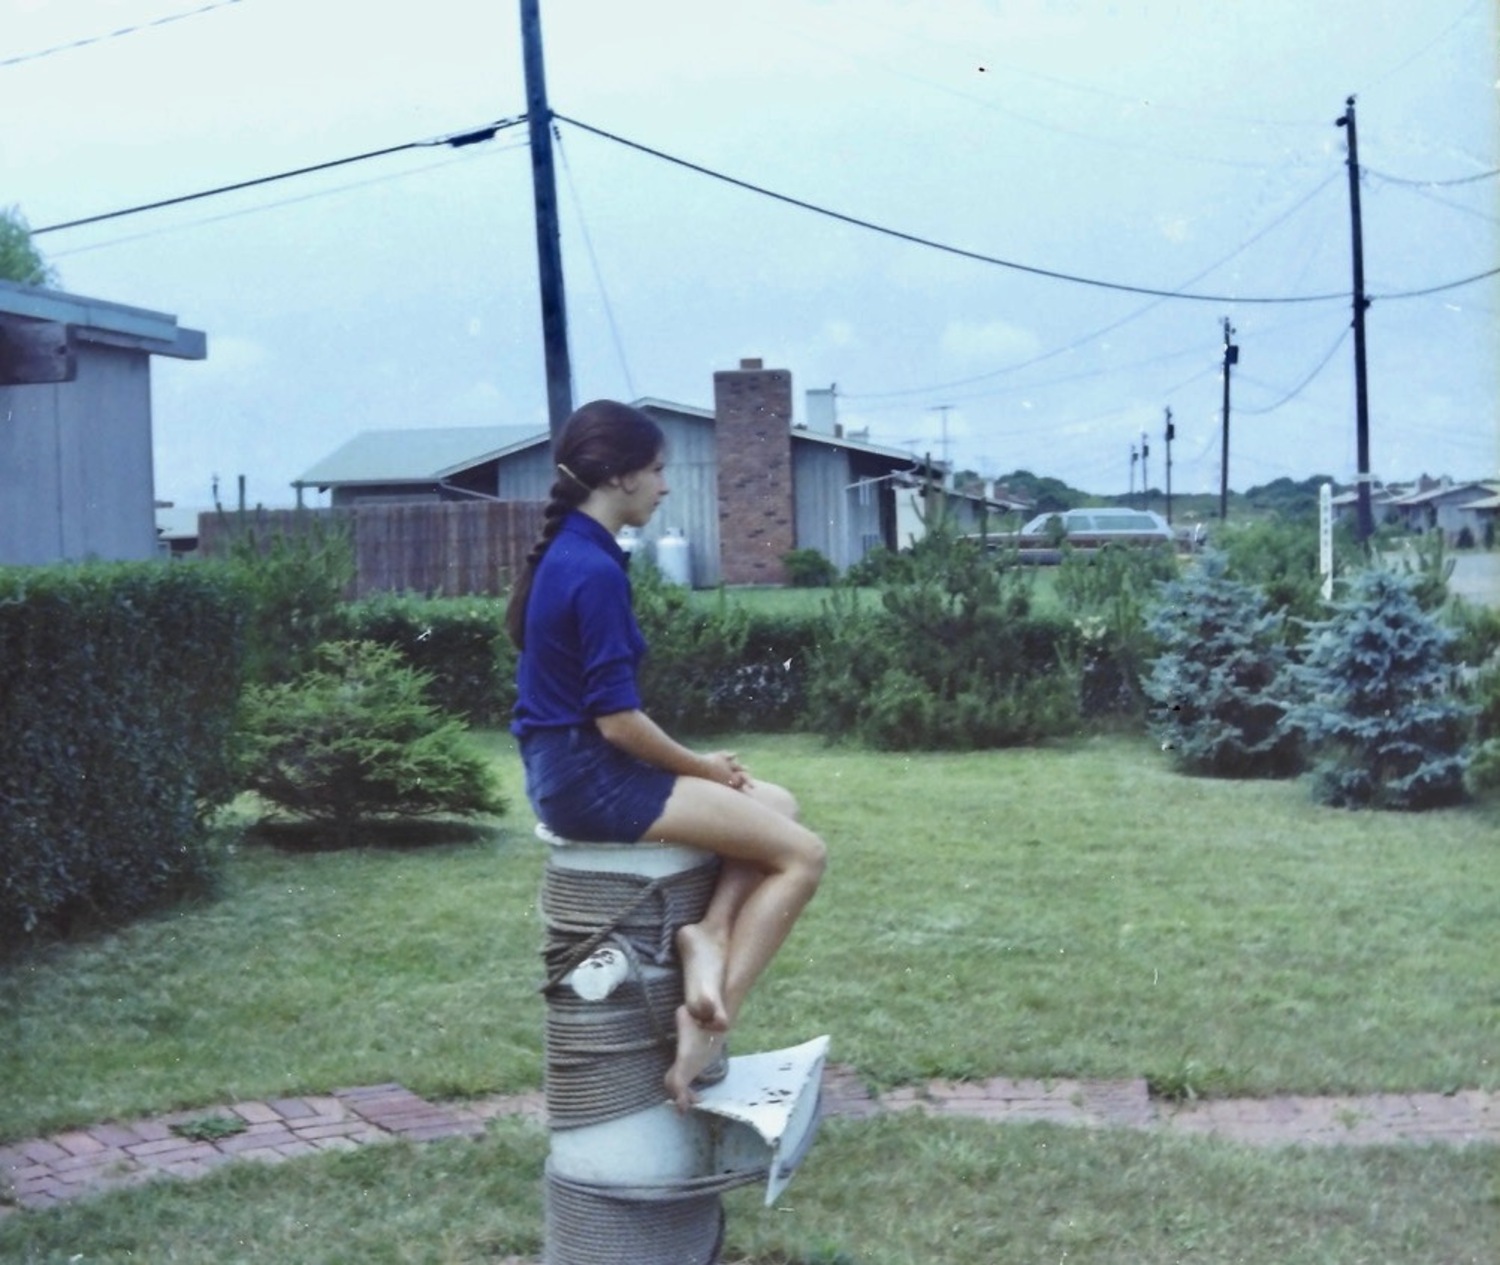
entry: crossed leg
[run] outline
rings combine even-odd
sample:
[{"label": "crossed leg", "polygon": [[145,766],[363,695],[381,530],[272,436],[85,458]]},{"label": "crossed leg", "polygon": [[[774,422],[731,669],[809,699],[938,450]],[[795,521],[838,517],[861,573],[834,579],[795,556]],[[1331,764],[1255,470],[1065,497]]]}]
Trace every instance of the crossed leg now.
[{"label": "crossed leg", "polygon": [[703,920],[679,931],[676,943],[683,961],[685,1001],[676,1014],[678,1045],[675,1060],[666,1077],[666,1089],[679,1110],[685,1110],[695,1101],[690,1083],[722,1052],[724,1037],[736,1020],[746,995],[780,948],[795,921],[815,893],[827,861],[824,841],[796,820],[796,801],[784,788],[764,782],[739,791],[704,779],[679,777],[660,818],[644,833],[644,838],[702,848],[717,853],[725,864]]}]

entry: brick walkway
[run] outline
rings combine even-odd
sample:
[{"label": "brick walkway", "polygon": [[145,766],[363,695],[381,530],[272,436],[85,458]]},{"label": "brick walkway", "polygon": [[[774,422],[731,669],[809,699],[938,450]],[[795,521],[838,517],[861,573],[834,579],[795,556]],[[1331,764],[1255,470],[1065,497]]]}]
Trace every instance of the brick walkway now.
[{"label": "brick walkway", "polygon": [[[87,1194],[165,1177],[194,1178],[234,1160],[279,1163],[295,1157],[399,1139],[415,1141],[482,1134],[487,1121],[504,1116],[545,1117],[541,1092],[458,1103],[430,1103],[397,1084],[339,1090],[329,1095],[229,1104],[123,1123],[108,1123],[0,1147],[0,1218],[22,1209],[42,1209]],[[1251,1145],[1500,1144],[1500,1094],[1476,1091],[1327,1098],[1282,1097],[1252,1100],[1209,1100],[1179,1106],[1150,1099],[1144,1081],[1034,1081],[999,1079],[970,1083],[939,1082],[871,1097],[852,1070],[831,1065],[824,1074],[824,1116],[860,1119],[895,1110],[986,1120],[996,1123],[1041,1121],[1086,1127],[1127,1128],[1215,1136]],[[212,1140],[186,1138],[173,1128],[216,1117],[243,1122],[243,1130]]]}]

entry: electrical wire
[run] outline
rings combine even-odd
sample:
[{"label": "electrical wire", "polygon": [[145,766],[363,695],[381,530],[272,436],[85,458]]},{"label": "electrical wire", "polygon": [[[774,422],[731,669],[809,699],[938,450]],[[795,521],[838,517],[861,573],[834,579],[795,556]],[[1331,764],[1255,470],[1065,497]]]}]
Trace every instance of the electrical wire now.
[{"label": "electrical wire", "polygon": [[524,115],[441,137],[404,143],[274,174],[245,180],[208,189],[32,229],[30,233],[35,236],[102,222],[233,192],[417,149],[447,146],[455,149],[490,140],[499,132],[524,122]]},{"label": "electrical wire", "polygon": [[614,346],[630,399],[638,398],[619,330],[585,217],[559,130],[554,125],[553,132],[556,148],[577,216],[581,234],[597,285]]},{"label": "electrical wire", "polygon": [[[201,227],[282,208],[448,168],[471,161],[480,155],[448,156],[441,161],[389,174],[321,189],[311,192],[180,223],[165,226],[68,249],[49,253],[48,259],[61,259],[193,228]],[[523,140],[482,153],[485,158],[529,147],[529,142]]]},{"label": "electrical wire", "polygon": [[1320,374],[1347,339],[1352,326],[1346,326],[1337,339],[1308,375],[1295,387],[1275,403],[1265,407],[1253,408],[1238,406],[1236,410],[1237,414],[1258,416],[1274,412],[1298,396]]},{"label": "electrical wire", "polygon": [[241,0],[214,0],[195,9],[168,15],[142,23],[117,29],[94,36],[86,37],[32,52],[0,59],[0,68],[8,67],[102,43],[116,38],[141,32],[207,13],[241,2]]},{"label": "electrical wire", "polygon": [[955,256],[1052,279],[1109,290],[1190,301],[1249,304],[1293,304],[1348,299],[1347,292],[1292,296],[1239,296],[1200,294],[1107,281],[1021,263],[946,244],[818,205],[725,174],[555,112],[555,118],[599,137],[742,189],[857,227]]},{"label": "electrical wire", "polygon": [[[844,398],[866,400],[930,393],[972,384],[1005,374],[1016,372],[1082,347],[1154,310],[1168,300],[1159,297],[1114,321],[1079,337],[1068,343],[1015,364],[962,379],[919,387],[872,393],[849,393]],[[1334,172],[1291,206],[1231,251],[1182,283],[1179,289],[1192,285],[1230,261],[1260,240],[1303,208],[1325,189],[1342,177],[1342,173]]]},{"label": "electrical wire", "polygon": [[1361,164],[1361,172],[1390,184],[1422,188],[1434,188],[1464,185],[1490,179],[1500,175],[1500,168],[1464,177],[1445,179],[1418,179],[1397,177],[1372,168],[1365,164]]}]

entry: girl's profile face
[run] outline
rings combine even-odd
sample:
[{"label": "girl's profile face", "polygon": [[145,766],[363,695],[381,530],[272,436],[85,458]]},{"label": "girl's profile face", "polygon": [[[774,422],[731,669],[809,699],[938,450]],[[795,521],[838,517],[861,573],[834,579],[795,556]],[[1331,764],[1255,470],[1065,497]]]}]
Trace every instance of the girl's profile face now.
[{"label": "girl's profile face", "polygon": [[653,515],[660,502],[669,492],[665,474],[665,456],[660,453],[649,466],[621,477],[619,485],[623,498],[622,507],[624,524],[643,528]]}]

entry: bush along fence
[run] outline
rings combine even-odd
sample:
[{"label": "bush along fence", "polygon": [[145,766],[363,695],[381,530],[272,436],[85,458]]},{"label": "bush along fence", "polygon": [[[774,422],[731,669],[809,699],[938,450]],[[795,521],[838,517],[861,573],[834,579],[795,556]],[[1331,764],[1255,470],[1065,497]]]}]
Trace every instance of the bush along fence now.
[{"label": "bush along fence", "polygon": [[122,919],[210,875],[208,818],[236,792],[232,752],[248,601],[239,581],[228,571],[147,563],[0,569],[0,915],[0,945],[82,921]]}]

